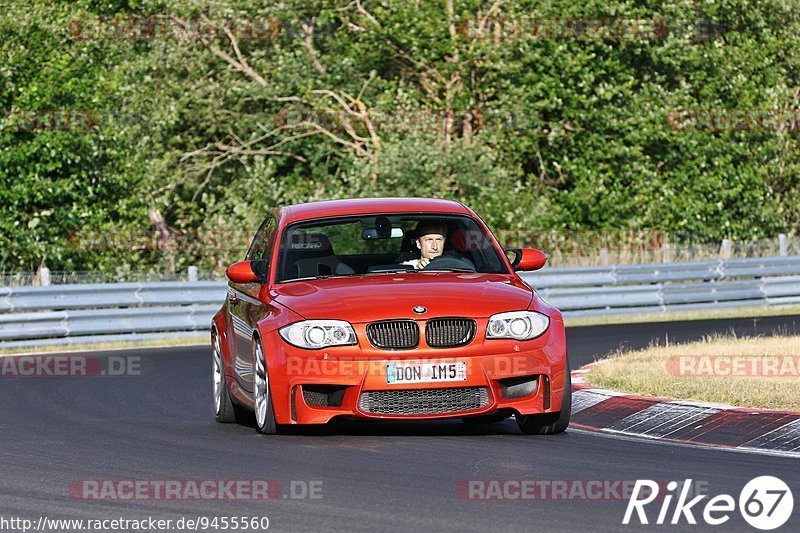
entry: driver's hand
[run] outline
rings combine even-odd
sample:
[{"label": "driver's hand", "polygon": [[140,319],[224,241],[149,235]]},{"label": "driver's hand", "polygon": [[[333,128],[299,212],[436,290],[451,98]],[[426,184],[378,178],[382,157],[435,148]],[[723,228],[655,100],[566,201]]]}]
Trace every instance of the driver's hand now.
[{"label": "driver's hand", "polygon": [[430,262],[430,260],[424,257],[421,257],[419,263],[419,268],[421,269],[428,265]]}]

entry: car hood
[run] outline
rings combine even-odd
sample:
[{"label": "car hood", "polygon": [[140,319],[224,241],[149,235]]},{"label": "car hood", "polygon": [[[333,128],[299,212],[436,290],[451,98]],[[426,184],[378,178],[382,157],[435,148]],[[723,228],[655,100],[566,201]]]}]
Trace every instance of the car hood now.
[{"label": "car hood", "polygon": [[[341,319],[356,323],[392,318],[427,318],[441,316],[463,316],[475,318],[486,317],[499,312],[527,309],[532,299],[532,290],[515,277],[509,275],[470,273],[418,273],[407,274],[387,274],[332,278],[284,283],[276,286],[271,295],[277,302],[308,319]],[[417,306],[425,307],[427,311],[423,314],[415,314],[412,309]]]}]

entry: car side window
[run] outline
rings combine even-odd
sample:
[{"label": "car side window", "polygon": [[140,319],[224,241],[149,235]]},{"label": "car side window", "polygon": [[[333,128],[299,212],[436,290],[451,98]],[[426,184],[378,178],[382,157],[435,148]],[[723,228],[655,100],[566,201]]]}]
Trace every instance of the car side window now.
[{"label": "car side window", "polygon": [[277,224],[274,216],[269,216],[262,224],[256,234],[250,246],[246,255],[245,260],[269,259],[272,248],[272,238]]}]

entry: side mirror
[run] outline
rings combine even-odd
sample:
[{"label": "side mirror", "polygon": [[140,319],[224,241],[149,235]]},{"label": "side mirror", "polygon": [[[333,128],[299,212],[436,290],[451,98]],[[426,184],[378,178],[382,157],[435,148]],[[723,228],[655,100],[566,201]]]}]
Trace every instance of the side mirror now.
[{"label": "side mirror", "polygon": [[540,250],[531,248],[524,248],[520,249],[507,249],[506,252],[514,253],[514,257],[512,260],[512,266],[515,270],[528,271],[533,271],[541,269],[545,264],[547,260],[547,255]]},{"label": "side mirror", "polygon": [[250,261],[242,261],[232,264],[226,271],[226,276],[232,282],[241,284],[260,283],[266,283],[268,275],[268,260],[252,260]]}]

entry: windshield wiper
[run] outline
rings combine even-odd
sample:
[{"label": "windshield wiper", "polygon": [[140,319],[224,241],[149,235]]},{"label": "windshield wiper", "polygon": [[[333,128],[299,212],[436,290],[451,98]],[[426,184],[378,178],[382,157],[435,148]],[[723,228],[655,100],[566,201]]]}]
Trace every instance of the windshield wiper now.
[{"label": "windshield wiper", "polygon": [[288,279],[284,280],[283,282],[305,281],[312,280],[317,280],[333,278],[344,277],[349,277],[362,276],[366,274],[360,273],[349,273],[347,274],[329,274]]},{"label": "windshield wiper", "polygon": [[293,282],[300,281],[319,280],[333,278],[350,277],[367,276],[377,274],[398,274],[419,273],[430,272],[437,273],[446,272],[469,273],[475,273],[478,271],[468,268],[451,267],[447,268],[425,269],[388,269],[362,273],[336,274],[330,274],[289,279],[282,282]]},{"label": "windshield wiper", "polygon": [[398,268],[396,269],[382,269],[369,271],[365,273],[365,275],[376,274],[389,274],[408,273],[412,273],[420,271],[416,269],[408,269]]}]

